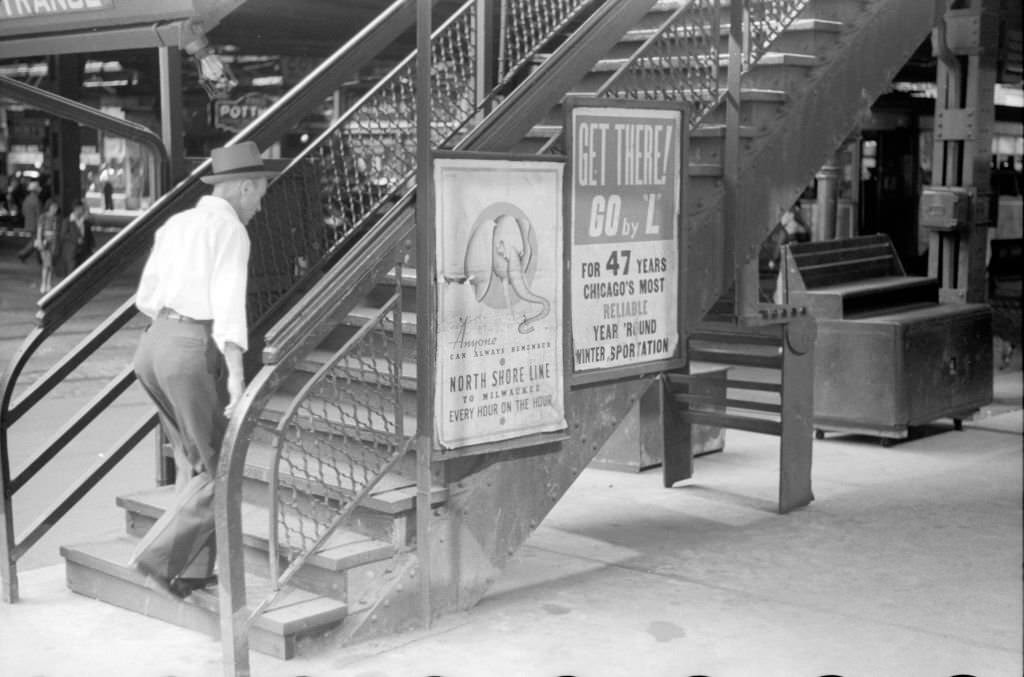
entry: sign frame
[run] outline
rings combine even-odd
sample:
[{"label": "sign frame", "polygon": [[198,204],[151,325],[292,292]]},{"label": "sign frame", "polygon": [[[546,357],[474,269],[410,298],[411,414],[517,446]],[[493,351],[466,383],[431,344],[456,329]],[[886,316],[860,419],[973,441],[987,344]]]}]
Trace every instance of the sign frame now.
[{"label": "sign frame", "polygon": [[[690,105],[681,101],[640,101],[607,99],[584,95],[568,95],[564,102],[564,147],[569,169],[565,173],[566,219],[564,252],[566,260],[566,306],[572,321],[566,331],[569,348],[567,357],[571,386],[576,386],[635,378],[682,367],[687,363],[685,344],[687,261],[687,214]],[[576,308],[574,304],[574,263],[576,259],[574,236],[575,231],[574,214],[577,168],[574,114],[581,109],[592,109],[603,112],[612,111],[625,116],[632,110],[640,117],[651,111],[677,113],[680,133],[677,150],[678,166],[676,189],[677,201],[675,222],[676,286],[675,319],[676,345],[670,356],[626,365],[577,370],[574,352],[575,346],[574,327]]]},{"label": "sign frame", "polygon": [[[434,215],[435,273],[433,289],[437,333],[434,349],[436,359],[433,392],[436,404],[432,429],[433,457],[443,459],[557,444],[569,438],[567,412],[569,390],[567,340],[565,328],[567,294],[564,285],[563,251],[565,228],[565,207],[564,192],[566,168],[565,156],[461,151],[435,151],[432,158]],[[536,425],[452,438],[449,431],[442,431],[441,424],[446,412],[445,395],[447,349],[444,345],[445,303],[442,298],[442,288],[455,284],[465,285],[465,291],[478,290],[475,281],[480,278],[464,271],[463,278],[443,269],[445,243],[455,241],[464,235],[467,259],[470,240],[480,224],[461,234],[453,234],[452,226],[443,221],[453,206],[445,203],[445,173],[453,170],[496,169],[514,170],[518,167],[525,173],[557,165],[557,175],[550,180],[553,202],[546,212],[558,219],[555,230],[546,240],[555,245],[554,251],[546,254],[550,270],[545,277],[548,284],[553,284],[550,319],[546,321],[550,345],[555,357],[550,363],[554,384],[548,383],[547,388],[554,399],[554,409],[557,416]],[[532,333],[532,326],[523,333],[522,328],[537,312],[512,321],[522,334]],[[512,189],[504,186],[494,190],[495,195]],[[477,305],[483,305],[489,290],[482,299],[477,296]],[[521,210],[535,213],[538,208],[534,206]],[[520,208],[515,202],[510,202],[513,212]],[[483,219],[487,206],[475,220]],[[459,257],[448,253],[453,262]],[[535,321],[539,327],[543,316]],[[531,192],[528,197],[535,198],[536,194]],[[525,200],[518,205],[528,205]]]}]

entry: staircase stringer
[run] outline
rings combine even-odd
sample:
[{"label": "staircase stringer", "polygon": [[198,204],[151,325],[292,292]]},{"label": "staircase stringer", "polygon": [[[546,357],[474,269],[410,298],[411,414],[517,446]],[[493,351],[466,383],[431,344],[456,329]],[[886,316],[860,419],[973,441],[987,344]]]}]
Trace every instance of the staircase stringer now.
[{"label": "staircase stringer", "polygon": [[[916,0],[881,0],[866,7],[860,21],[845,32],[825,63],[815,69],[800,92],[794,93],[774,126],[741,161],[733,223],[738,264],[756,259],[760,243],[777,221],[780,213],[795,201],[809,180],[864,117],[870,114],[870,107],[925,38],[951,2],[927,3]],[[699,322],[734,280],[722,278],[720,256],[709,256],[708,248],[714,241],[714,231],[727,225],[723,222],[724,190],[719,191],[717,201],[707,201],[699,214],[690,214],[688,278],[702,283],[687,285],[689,322]]]},{"label": "staircase stringer", "polygon": [[[572,390],[567,398],[568,440],[533,448],[445,460],[448,492],[447,503],[435,509],[429,535],[417,534],[417,538],[430,538],[431,610],[434,617],[475,606],[498,577],[511,556],[520,548],[649,388],[661,387],[661,380],[655,376],[623,382],[593,385]],[[416,616],[419,567],[413,562],[415,555],[411,552],[397,557],[394,583],[382,586],[371,611],[347,618],[341,630],[341,643],[354,643],[410,627],[409,620]]]}]

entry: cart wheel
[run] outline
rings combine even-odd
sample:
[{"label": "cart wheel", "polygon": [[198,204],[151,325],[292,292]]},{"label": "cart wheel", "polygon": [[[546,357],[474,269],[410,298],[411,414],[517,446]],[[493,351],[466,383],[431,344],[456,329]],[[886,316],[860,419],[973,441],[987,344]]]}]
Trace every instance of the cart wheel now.
[{"label": "cart wheel", "polygon": [[962,431],[963,429],[963,423],[962,419],[958,418],[954,418],[953,420],[954,428],[956,431]]},{"label": "cart wheel", "polygon": [[821,440],[825,438],[825,433],[823,430],[819,429],[815,429],[815,439]]},{"label": "cart wheel", "polygon": [[880,442],[881,446],[887,448],[891,447],[897,442],[893,438],[881,437]]}]

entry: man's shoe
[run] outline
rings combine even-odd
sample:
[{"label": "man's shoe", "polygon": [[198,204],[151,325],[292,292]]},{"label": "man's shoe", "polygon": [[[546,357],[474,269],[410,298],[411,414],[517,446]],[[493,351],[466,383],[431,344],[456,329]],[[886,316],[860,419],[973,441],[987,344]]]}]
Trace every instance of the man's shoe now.
[{"label": "man's shoe", "polygon": [[180,586],[174,585],[175,581],[168,581],[162,577],[146,574],[145,585],[149,589],[154,590],[168,596],[179,599],[183,599],[191,593],[191,589],[182,590]]},{"label": "man's shoe", "polygon": [[178,577],[172,580],[169,585],[173,593],[183,598],[187,597],[196,590],[203,589],[217,584],[217,576],[214,575],[202,578],[196,578]]}]

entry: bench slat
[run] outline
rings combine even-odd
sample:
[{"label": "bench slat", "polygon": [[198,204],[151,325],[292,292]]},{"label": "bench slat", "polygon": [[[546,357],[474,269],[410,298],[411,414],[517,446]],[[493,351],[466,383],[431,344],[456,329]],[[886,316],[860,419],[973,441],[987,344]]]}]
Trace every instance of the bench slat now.
[{"label": "bench slat", "polygon": [[746,366],[781,369],[782,365],[782,355],[759,355],[733,352],[726,350],[718,350],[710,348],[704,349],[695,349],[691,347],[689,354],[690,359],[693,360],[738,366]]},{"label": "bench slat", "polygon": [[706,425],[771,435],[781,436],[781,423],[773,420],[735,415],[699,411],[685,410],[680,412],[681,419],[687,423]]},{"label": "bench slat", "polygon": [[675,393],[674,398],[677,403],[682,404],[713,406],[723,406],[730,408],[781,414],[781,404],[775,403],[733,399],[695,393]]}]

